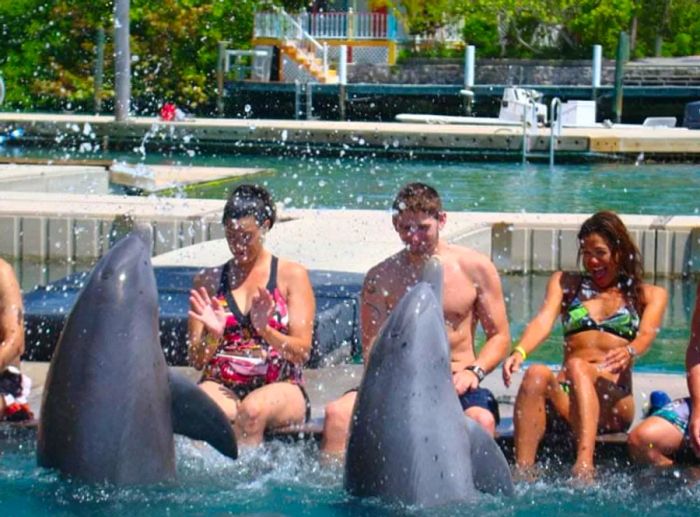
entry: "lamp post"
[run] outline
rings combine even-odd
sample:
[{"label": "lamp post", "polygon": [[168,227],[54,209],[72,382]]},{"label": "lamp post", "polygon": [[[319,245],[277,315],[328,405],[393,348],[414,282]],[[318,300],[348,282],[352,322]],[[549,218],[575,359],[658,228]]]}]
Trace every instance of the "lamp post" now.
[{"label": "lamp post", "polygon": [[130,62],[131,60],[129,42],[129,0],[115,0],[115,91],[116,95],[115,102],[115,120],[118,122],[125,122],[128,120],[130,108],[131,85],[130,76]]}]

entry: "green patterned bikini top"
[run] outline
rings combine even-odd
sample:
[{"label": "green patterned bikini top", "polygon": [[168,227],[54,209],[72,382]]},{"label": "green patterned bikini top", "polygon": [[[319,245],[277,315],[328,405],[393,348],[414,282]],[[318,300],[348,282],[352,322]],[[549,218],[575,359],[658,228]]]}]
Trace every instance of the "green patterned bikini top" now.
[{"label": "green patterned bikini top", "polygon": [[565,337],[584,331],[593,330],[610,333],[630,341],[635,338],[639,329],[640,318],[633,305],[627,303],[610,316],[597,323],[590,315],[588,310],[583,304],[583,300],[587,300],[599,293],[590,277],[585,276],[582,280],[576,293],[567,310],[562,313],[562,321]]}]

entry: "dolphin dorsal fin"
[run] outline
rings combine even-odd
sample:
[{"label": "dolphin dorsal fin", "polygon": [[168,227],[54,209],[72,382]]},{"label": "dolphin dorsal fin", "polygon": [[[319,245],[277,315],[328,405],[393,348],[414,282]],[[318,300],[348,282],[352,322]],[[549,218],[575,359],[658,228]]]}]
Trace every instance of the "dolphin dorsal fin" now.
[{"label": "dolphin dorsal fin", "polygon": [[442,307],[443,301],[443,286],[444,280],[443,271],[443,267],[440,260],[437,256],[432,256],[425,265],[421,275],[421,281],[428,283],[431,287],[438,302],[440,307]]}]

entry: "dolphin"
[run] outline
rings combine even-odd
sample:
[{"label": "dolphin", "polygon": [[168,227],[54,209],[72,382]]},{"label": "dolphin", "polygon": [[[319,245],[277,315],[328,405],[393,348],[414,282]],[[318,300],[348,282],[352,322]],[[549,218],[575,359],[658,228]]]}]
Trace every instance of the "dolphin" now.
[{"label": "dolphin", "polygon": [[371,351],[355,404],[346,454],[344,486],[353,495],[364,497],[379,497],[385,500],[424,507],[429,507],[473,499],[478,491],[496,494],[513,494],[513,485],[510,470],[502,452],[490,435],[475,422],[465,416],[455,392],[450,367],[450,350],[445,329],[442,305],[437,299],[442,297],[442,272],[439,264],[432,263],[426,269],[423,277],[431,282],[421,281],[403,297],[383,326]]},{"label": "dolphin", "polygon": [[40,466],[58,469],[62,474],[91,483],[107,482],[118,485],[150,484],[173,480],[176,474],[173,432],[180,432],[196,439],[206,440],[228,457],[237,458],[237,445],[230,422],[214,402],[191,381],[169,371],[160,345],[158,315],[158,299],[155,278],[150,259],[151,240],[150,231],[141,229],[132,232],[115,244],[94,267],[68,317],[51,360],[43,394],[37,441],[37,458]]}]

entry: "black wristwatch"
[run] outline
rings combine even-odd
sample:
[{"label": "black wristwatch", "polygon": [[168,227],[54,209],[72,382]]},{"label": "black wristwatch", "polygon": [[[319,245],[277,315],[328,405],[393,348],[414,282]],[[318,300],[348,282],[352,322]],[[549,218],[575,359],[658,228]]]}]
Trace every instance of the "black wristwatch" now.
[{"label": "black wristwatch", "polygon": [[486,373],[484,369],[477,365],[470,365],[466,367],[465,366],[465,370],[469,370],[475,374],[480,384],[486,376]]}]

